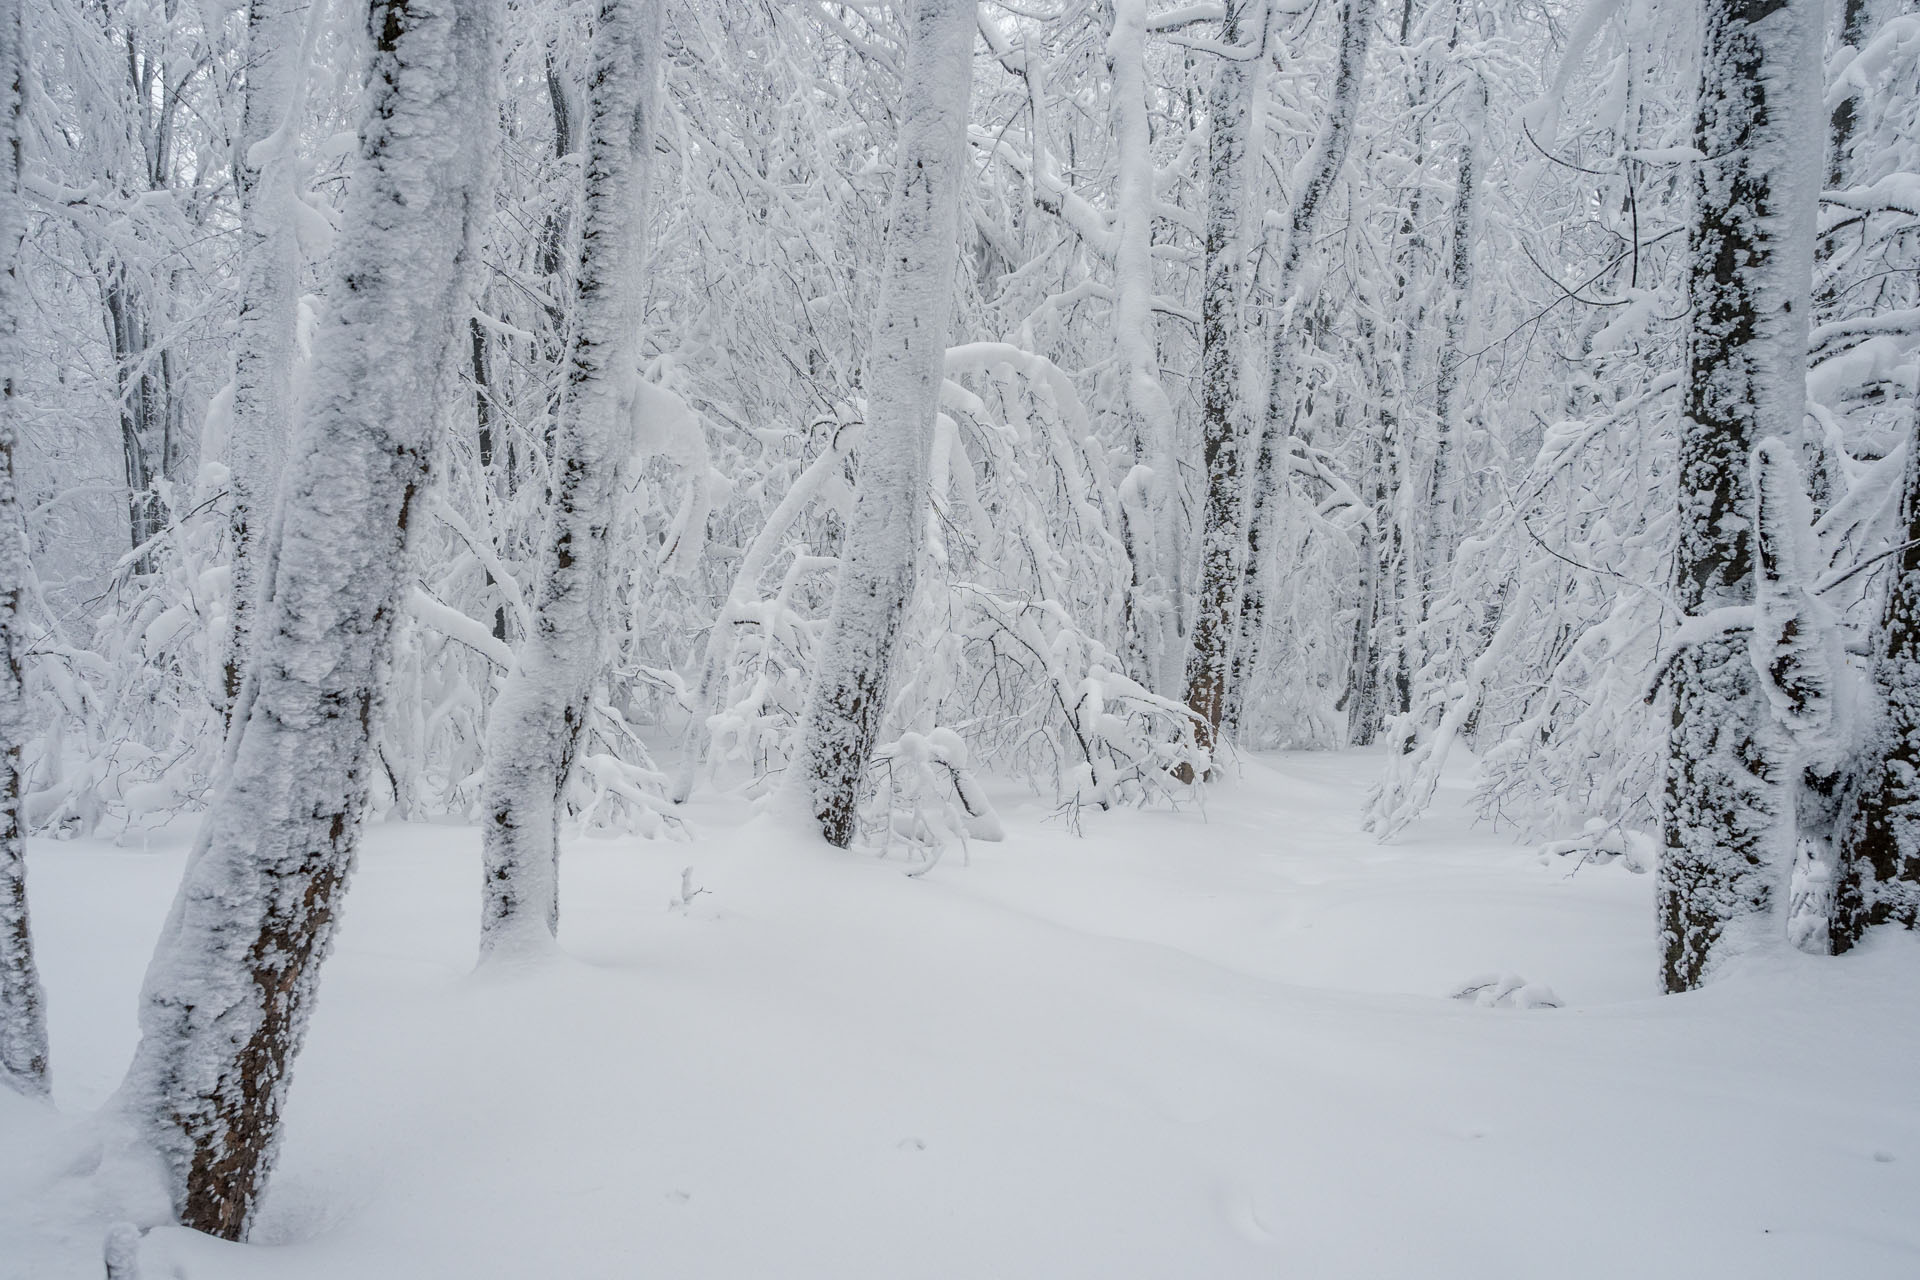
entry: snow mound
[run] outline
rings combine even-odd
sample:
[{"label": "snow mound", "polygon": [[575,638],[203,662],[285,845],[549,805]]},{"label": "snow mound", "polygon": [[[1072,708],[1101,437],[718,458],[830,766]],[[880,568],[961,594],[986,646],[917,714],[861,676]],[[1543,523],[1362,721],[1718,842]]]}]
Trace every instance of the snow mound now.
[{"label": "snow mound", "polygon": [[1472,1002],[1478,1007],[1495,1008],[1533,1009],[1562,1007],[1562,1002],[1550,987],[1544,984],[1528,982],[1516,973],[1486,973],[1470,979],[1451,993],[1453,999]]}]

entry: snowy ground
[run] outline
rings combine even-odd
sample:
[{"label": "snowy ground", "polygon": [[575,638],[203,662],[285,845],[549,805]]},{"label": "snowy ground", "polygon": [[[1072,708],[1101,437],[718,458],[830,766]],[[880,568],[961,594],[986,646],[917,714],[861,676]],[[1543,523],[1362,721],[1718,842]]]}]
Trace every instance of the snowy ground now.
[{"label": "snowy ground", "polygon": [[[511,975],[474,977],[478,834],[465,828],[389,825],[372,828],[292,1094],[285,1153],[253,1246],[228,1246],[162,1228],[146,1239],[146,1274],[204,1280],[673,1277],[1415,1278],[1920,1277],[1920,939],[1886,936],[1847,960],[1770,956],[1696,996],[1655,997],[1650,880],[1615,865],[1568,872],[1465,823],[1456,786],[1431,818],[1385,848],[1357,831],[1356,810],[1378,759],[1351,755],[1257,759],[1198,812],[1089,815],[1076,838],[1041,803],[1006,797],[1009,839],[909,879],[905,864],[798,846],[730,801],[695,802],[696,842],[584,841],[567,851],[562,960]],[[36,845],[30,889],[51,1009],[59,1113],[0,1098],[0,1275],[45,1280],[99,1275],[100,1203],[151,1194],[102,1147],[89,1111],[109,1096],[133,1046],[133,996],[182,861],[183,830],[139,852],[98,844]],[[1481,1008],[1446,996],[1484,971],[1514,971],[1557,992],[1562,1009]],[[672,908],[687,864],[703,894]]]}]

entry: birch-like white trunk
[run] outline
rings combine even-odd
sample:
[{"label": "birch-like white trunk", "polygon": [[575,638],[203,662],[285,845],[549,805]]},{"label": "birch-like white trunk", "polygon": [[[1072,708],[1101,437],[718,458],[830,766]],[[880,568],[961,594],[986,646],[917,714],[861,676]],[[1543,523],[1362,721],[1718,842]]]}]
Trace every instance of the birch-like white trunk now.
[{"label": "birch-like white trunk", "polygon": [[19,365],[18,325],[25,300],[20,273],[20,251],[25,229],[20,170],[24,100],[25,54],[20,0],[0,0],[0,1082],[27,1094],[44,1095],[48,1088],[48,1048],[43,995],[34,958],[26,894],[21,754],[28,730],[21,666],[25,645],[20,608],[27,573],[26,546],[14,466],[14,446],[18,437],[19,411],[13,377]]},{"label": "birch-like white trunk", "polygon": [[489,207],[496,113],[495,0],[375,0],[368,12],[372,57],[365,116],[329,293],[330,310],[317,335],[312,398],[284,488],[274,591],[255,634],[245,681],[253,694],[234,725],[230,767],[210,808],[147,976],[140,1009],[142,1037],[118,1101],[166,1160],[176,1212],[185,1225],[229,1239],[244,1238],[275,1158],[286,1091],[349,877],[368,788],[370,731],[379,716],[394,622],[403,607],[408,531],[426,482],[436,417],[454,391],[454,341],[472,307]]},{"label": "birch-like white trunk", "polygon": [[[1143,683],[1157,692],[1170,692],[1178,678],[1184,540],[1179,534],[1175,413],[1161,378],[1154,322],[1153,224],[1156,202],[1145,58],[1147,0],[1115,0],[1106,54],[1112,70],[1111,123],[1116,153],[1116,185],[1113,334],[1123,373],[1126,402],[1133,422],[1134,454],[1150,471],[1139,502],[1128,512],[1128,541],[1135,575],[1128,612],[1129,659]],[[1135,510],[1145,517],[1135,524]]]},{"label": "birch-like white trunk", "polygon": [[230,550],[232,566],[223,691],[229,718],[235,713],[253,620],[271,589],[272,520],[292,419],[292,382],[300,260],[296,229],[298,198],[294,184],[303,29],[308,0],[250,0],[242,130],[235,174],[241,197],[245,277],[234,335],[233,401],[226,450]]},{"label": "birch-like white trunk", "polygon": [[889,212],[885,258],[865,379],[868,427],[859,450],[856,502],[844,543],[833,608],[803,722],[801,745],[788,785],[829,842],[845,848],[853,839],[860,785],[884,715],[900,631],[914,588],[925,523],[931,443],[950,329],[960,210],[965,198],[965,144],[975,13],[975,0],[910,0],[894,190]]},{"label": "birch-like white trunk", "polygon": [[633,453],[630,421],[638,358],[648,179],[653,136],[659,37],[656,0],[600,0],[595,21],[587,106],[585,188],[572,330],[564,386],[554,434],[549,520],[529,626],[489,716],[484,790],[482,955],[521,954],[549,947],[558,924],[558,833],[562,794],[589,715],[592,687],[601,669],[608,628],[611,544],[623,465]]},{"label": "birch-like white trunk", "polygon": [[[1694,164],[1694,211],[1689,244],[1689,305],[1678,473],[1679,504],[1672,590],[1688,617],[1754,604],[1756,582],[1750,455],[1764,438],[1798,442],[1803,434],[1814,203],[1821,175],[1820,6],[1812,0],[1707,0],[1694,146],[1707,158]],[[1723,956],[1785,936],[1780,914],[1794,845],[1787,749],[1760,687],[1745,635],[1720,632],[1680,652],[1671,671],[1672,716],[1663,799],[1665,847],[1657,887],[1664,987],[1670,992],[1696,988]]]}]

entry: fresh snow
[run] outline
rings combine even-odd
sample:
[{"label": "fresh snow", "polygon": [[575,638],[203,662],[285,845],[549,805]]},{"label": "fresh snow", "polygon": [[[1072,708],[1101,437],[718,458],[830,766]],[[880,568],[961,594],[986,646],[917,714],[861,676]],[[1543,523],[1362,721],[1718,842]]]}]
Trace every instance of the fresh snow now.
[{"label": "fresh snow", "polygon": [[[592,838],[567,844],[560,957],[475,974],[479,831],[464,826],[371,825],[289,1098],[283,1155],[249,1246],[158,1226],[141,1245],[143,1276],[207,1280],[672,1277],[1418,1277],[1911,1277],[1920,1273],[1920,939],[1884,931],[1844,960],[1774,951],[1690,995],[1659,996],[1652,875],[1538,854],[1468,822],[1466,778],[1449,771],[1431,815],[1383,846],[1357,827],[1378,752],[1255,757],[1206,793],[1205,809],[1081,812],[1077,835],[1049,803],[994,785],[1007,840],[948,852],[932,870],[800,840],[722,792],[688,805],[693,843]],[[191,837],[189,822],[119,848],[101,840],[30,842],[34,918],[50,1012],[57,1110],[0,1091],[0,1278],[99,1277],[109,1228],[166,1217],[158,1172],[135,1164],[99,1115],[134,1048],[136,993]],[[1454,994],[1485,981],[1529,983],[1563,1007],[1486,1007]]]}]

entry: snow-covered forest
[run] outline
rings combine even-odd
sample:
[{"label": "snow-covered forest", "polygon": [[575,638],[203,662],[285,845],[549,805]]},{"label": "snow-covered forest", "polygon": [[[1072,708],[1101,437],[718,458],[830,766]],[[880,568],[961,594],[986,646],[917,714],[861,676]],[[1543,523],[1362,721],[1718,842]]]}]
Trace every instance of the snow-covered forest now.
[{"label": "snow-covered forest", "polygon": [[1407,1276],[1920,1275],[1920,390],[1920,8],[1893,0],[0,0],[0,1086],[0,1276]]}]

